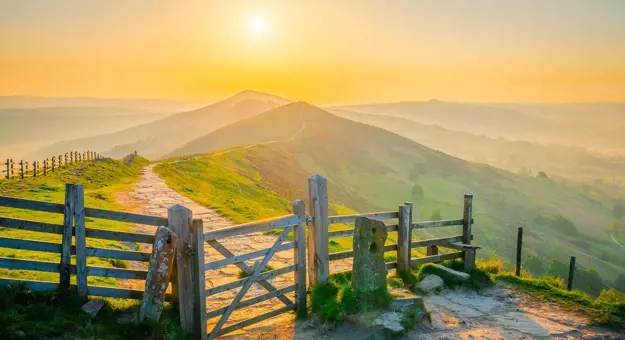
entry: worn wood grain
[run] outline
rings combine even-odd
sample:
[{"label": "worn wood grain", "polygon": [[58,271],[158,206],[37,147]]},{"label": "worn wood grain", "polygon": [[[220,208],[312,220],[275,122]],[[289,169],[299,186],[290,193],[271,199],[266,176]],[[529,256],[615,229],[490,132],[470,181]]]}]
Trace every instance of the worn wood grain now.
[{"label": "worn wood grain", "polygon": [[293,305],[285,306],[281,308],[272,311],[246,320],[241,322],[224,328],[216,332],[217,334],[214,336],[219,336],[227,334],[242,328],[262,321],[282,314],[296,309],[296,305],[294,303]]},{"label": "worn wood grain", "polygon": [[84,189],[82,185],[75,185],[73,193],[74,199],[74,207],[73,212],[75,240],[76,268],[76,278],[77,294],[82,297],[87,297],[87,263],[86,240],[85,218],[84,195]]},{"label": "worn wood grain", "polygon": [[329,264],[328,233],[329,222],[328,213],[328,203],[327,180],[324,176],[316,175],[309,178],[308,183],[309,206],[313,222],[308,229],[308,274],[310,287],[317,283],[329,282]]},{"label": "worn wood grain", "polygon": [[75,203],[74,188],[76,187],[72,184],[66,184],[65,194],[64,221],[62,239],[62,247],[59,273],[60,271],[60,292],[64,293],[68,292],[70,284],[70,268],[73,227],[73,218]]},{"label": "worn wood grain", "polygon": [[377,220],[394,219],[398,218],[398,211],[390,211],[388,212],[378,212],[357,214],[347,215],[343,215],[329,216],[328,218],[329,224],[337,224],[350,223],[354,223],[357,217],[366,217]]},{"label": "worn wood grain", "polygon": [[92,208],[85,208],[85,216],[88,217],[104,219],[117,221],[124,222],[128,222],[147,225],[156,226],[167,226],[168,222],[167,219],[161,217],[155,216],[144,215],[126,212],[114,211]]},{"label": "worn wood grain", "polygon": [[[242,286],[246,282],[247,278],[227,283],[219,286],[206,289],[206,296],[210,296],[213,295]],[[264,273],[259,276],[258,280],[267,280],[272,278],[276,276],[286,274],[297,270],[297,265],[292,265],[269,271]]]},{"label": "worn wood grain", "polygon": [[172,231],[178,235],[177,250],[176,257],[171,282],[172,288],[173,306],[182,313],[181,309],[185,307],[187,303],[185,299],[191,297],[192,289],[192,275],[188,267],[188,253],[186,250],[190,242],[190,234],[192,222],[192,211],[181,205],[174,205],[168,209],[168,226]]},{"label": "worn wood grain", "polygon": [[410,262],[411,256],[412,222],[412,203],[407,202],[399,206],[399,217],[397,245],[397,269],[400,271],[409,272],[411,267]]},{"label": "worn wood grain", "polygon": [[[297,267],[295,274],[294,280],[296,288],[295,300],[297,307],[297,313],[301,316],[305,316],[307,312],[307,305],[306,258],[306,222],[301,222],[295,227],[294,240],[296,247],[294,251],[294,262]],[[305,203],[300,200],[295,200],[293,206],[293,214],[305,220],[306,218]]]},{"label": "worn wood grain", "polygon": [[302,218],[292,215],[288,215],[279,217],[263,220],[245,224],[236,225],[231,227],[223,228],[207,232],[203,235],[206,241],[214,240],[246,234],[257,232],[259,232],[286,227],[291,225],[295,225],[302,222]]},{"label": "worn wood grain", "polygon": [[421,265],[427,263],[432,263],[439,262],[452,259],[459,258],[463,257],[463,252],[452,252],[454,253],[442,254],[438,255],[415,258],[411,259],[411,265],[414,266]]}]

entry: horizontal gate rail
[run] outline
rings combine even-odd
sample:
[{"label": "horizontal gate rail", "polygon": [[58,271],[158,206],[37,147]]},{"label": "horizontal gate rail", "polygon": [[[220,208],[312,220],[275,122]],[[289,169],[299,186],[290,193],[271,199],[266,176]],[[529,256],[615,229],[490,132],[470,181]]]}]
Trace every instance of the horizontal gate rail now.
[{"label": "horizontal gate rail", "polygon": [[297,308],[296,304],[292,304],[255,317],[254,317],[233,325],[224,328],[217,332],[216,336],[220,336],[234,331],[253,324],[262,321],[279,315],[296,309]]},{"label": "horizontal gate rail", "polygon": [[[245,300],[239,303],[236,309],[238,309],[250,306],[254,304],[262,302],[272,298],[287,294],[296,291],[297,285],[293,285],[288,287],[276,290],[259,296],[254,298]],[[227,306],[206,313],[205,316],[206,319],[210,319],[223,314],[226,310]]]},{"label": "horizontal gate rail", "polygon": [[204,237],[205,241],[215,240],[230,237],[257,232],[267,231],[268,230],[282,228],[300,223],[305,222],[305,218],[292,215],[289,215],[280,217],[254,222],[215,230],[204,233]]},{"label": "horizontal gate rail", "polygon": [[328,216],[328,224],[333,224],[354,223],[357,217],[367,217],[373,219],[379,220],[392,219],[398,218],[398,211],[390,211],[388,212],[379,212],[358,214],[346,215]]},{"label": "horizontal gate rail", "polygon": [[[242,255],[232,256],[225,259],[220,260],[208,263],[206,263],[204,269],[207,270],[213,270],[227,265],[240,263],[248,260],[266,255],[270,249],[268,248]],[[296,247],[296,242],[289,242],[280,246],[276,252],[284,251],[292,249]]]}]

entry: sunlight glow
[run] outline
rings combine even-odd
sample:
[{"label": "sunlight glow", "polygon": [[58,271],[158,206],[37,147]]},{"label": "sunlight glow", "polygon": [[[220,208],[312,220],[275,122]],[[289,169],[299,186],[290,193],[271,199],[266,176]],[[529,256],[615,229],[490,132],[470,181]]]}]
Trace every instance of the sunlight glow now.
[{"label": "sunlight glow", "polygon": [[264,21],[259,18],[255,17],[250,20],[249,25],[251,31],[254,35],[259,36],[263,34],[265,30],[265,25]]}]

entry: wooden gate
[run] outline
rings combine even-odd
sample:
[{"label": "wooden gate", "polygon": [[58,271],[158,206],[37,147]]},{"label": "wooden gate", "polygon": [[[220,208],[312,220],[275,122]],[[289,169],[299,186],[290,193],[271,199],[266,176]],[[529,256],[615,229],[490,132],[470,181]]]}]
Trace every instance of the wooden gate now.
[{"label": "wooden gate", "polygon": [[[305,233],[306,219],[304,202],[298,200],[293,203],[293,214],[285,216],[231,227],[207,232],[203,235],[205,241],[225,258],[204,264],[204,271],[219,269],[229,265],[235,265],[249,277],[207,289],[201,298],[205,299],[211,296],[241,287],[231,302],[226,306],[211,310],[210,301],[207,305],[208,311],[203,315],[202,323],[205,327],[208,320],[220,316],[218,321],[211,330],[207,331],[209,340],[278,315],[294,310],[299,314],[306,312],[306,238]],[[260,250],[240,255],[235,255],[225,247],[221,240],[227,238],[278,229],[284,228],[280,235],[270,248]],[[235,310],[253,305],[273,298],[278,298],[284,306],[261,315],[255,316],[227,327],[223,327]],[[292,265],[269,271],[265,271],[269,262],[277,252],[289,250],[294,249]],[[294,271],[294,284],[285,288],[277,289],[269,280],[276,276],[285,274]],[[267,291],[266,294],[243,300],[243,298],[255,282]],[[245,262],[257,258],[263,258],[253,268],[249,266]],[[295,301],[291,301],[285,294],[295,292]],[[293,241],[285,243],[293,230]]]}]

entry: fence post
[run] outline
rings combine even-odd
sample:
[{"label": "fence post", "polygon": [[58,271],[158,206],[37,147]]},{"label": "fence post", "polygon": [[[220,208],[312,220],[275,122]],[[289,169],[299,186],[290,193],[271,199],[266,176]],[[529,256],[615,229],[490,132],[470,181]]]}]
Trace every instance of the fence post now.
[{"label": "fence post", "polygon": [[570,291],[573,289],[574,275],[576,264],[576,258],[575,256],[571,256],[570,259],[569,272],[567,286],[567,290]]},{"label": "fence post", "polygon": [[162,312],[164,298],[169,284],[174,265],[174,258],[177,240],[177,235],[167,227],[162,226],[157,229],[148,267],[144,291],[144,295],[140,306],[139,321],[141,322],[146,319],[158,321]]},{"label": "fence post", "polygon": [[523,227],[519,227],[518,230],[517,242],[516,263],[516,276],[519,277],[521,276],[521,271],[522,253],[523,233]]},{"label": "fence post", "polygon": [[64,218],[62,240],[62,248],[60,264],[60,282],[59,289],[61,293],[67,293],[70,286],[70,269],[72,238],[72,229],[74,209],[74,190],[75,188],[73,184],[66,184],[65,198]]},{"label": "fence post", "polygon": [[52,172],[56,171],[55,170],[56,160],[55,156],[52,156]]},{"label": "fence post", "polygon": [[306,301],[307,297],[306,280],[306,233],[305,229],[306,223],[306,218],[305,203],[300,200],[295,200],[293,206],[293,214],[303,219],[305,221],[299,223],[296,227],[294,234],[294,241],[296,244],[296,248],[294,248],[294,261],[297,268],[294,279],[296,287],[295,298],[295,303],[297,307],[296,313],[300,316],[305,316],[307,313],[307,306]]},{"label": "fence post", "polygon": [[69,152],[70,160],[71,163],[74,163],[74,154],[73,152]]},{"label": "fence post", "polygon": [[10,164],[11,160],[9,159],[7,159],[6,164],[6,176],[7,180],[10,179]]},{"label": "fence post", "polygon": [[[188,256],[187,260],[191,286],[188,297],[180,297],[188,300],[180,308],[181,322],[182,328],[198,337],[196,338],[204,338],[207,334],[206,324],[204,317],[206,310],[205,281],[204,258],[204,249],[203,220],[199,218],[193,219],[190,231],[189,242],[186,249],[179,249],[177,258]],[[187,310],[183,313],[183,308]],[[185,250],[187,254],[184,254]]]},{"label": "fence post", "polygon": [[189,300],[192,292],[192,278],[190,269],[188,265],[188,254],[186,250],[190,243],[192,220],[192,211],[181,205],[174,205],[168,209],[168,226],[172,231],[178,235],[177,248],[174,270],[172,274],[172,307],[179,309],[182,328],[188,330],[185,326],[188,319],[192,319],[193,309],[188,308],[193,306]]},{"label": "fence post", "polygon": [[64,159],[66,166],[68,163],[68,155],[67,151],[64,155]]},{"label": "fence post", "polygon": [[[434,256],[439,254],[439,249],[437,245],[426,246],[426,255],[429,256]],[[465,255],[466,257],[466,252]]]},{"label": "fence post", "polygon": [[311,215],[313,219],[313,227],[308,229],[308,260],[309,282],[311,287],[316,283],[324,283],[329,281],[329,252],[328,245],[329,241],[328,236],[328,203],[327,180],[324,176],[316,175],[309,178],[308,184],[309,204]]},{"label": "fence post", "polygon": [[[464,197],[463,220],[463,235],[462,233],[463,244],[471,245],[472,241],[472,237],[473,209],[472,205],[473,195],[471,194],[465,194]],[[475,266],[475,250],[464,250],[464,263],[465,271]]]},{"label": "fence post", "polygon": [[73,215],[75,227],[75,238],[76,260],[76,276],[77,292],[80,297],[87,297],[88,293],[87,280],[87,266],[86,243],[85,209],[84,204],[84,190],[83,185],[75,185],[73,194],[74,198],[74,206]]},{"label": "fence post", "polygon": [[22,180],[24,177],[24,161],[22,160],[20,160],[20,176]]},{"label": "fence post", "polygon": [[411,268],[410,262],[411,258],[411,246],[412,212],[412,208],[413,206],[411,202],[406,202],[400,206],[398,211],[399,215],[397,246],[398,244],[397,255],[397,272],[409,272]]},{"label": "fence post", "polygon": [[33,163],[33,177],[37,177],[37,165],[38,165],[36,160],[34,160]]},{"label": "fence post", "polygon": [[47,169],[48,163],[48,159],[46,159],[48,158],[44,159],[44,176],[47,176]]},{"label": "fence post", "polygon": [[14,166],[13,162],[14,162],[12,158],[10,161],[10,172],[11,178],[14,173]]}]

